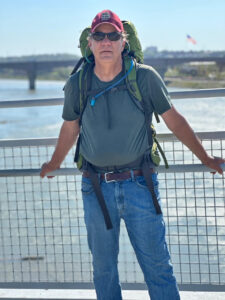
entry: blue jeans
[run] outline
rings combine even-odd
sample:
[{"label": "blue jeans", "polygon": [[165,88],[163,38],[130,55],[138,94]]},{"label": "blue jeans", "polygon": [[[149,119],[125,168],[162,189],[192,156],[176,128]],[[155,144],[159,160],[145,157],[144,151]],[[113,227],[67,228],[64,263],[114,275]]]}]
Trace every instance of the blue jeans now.
[{"label": "blue jeans", "polygon": [[[82,178],[82,191],[84,206],[85,221],[88,235],[88,243],[93,259],[93,277],[98,300],[121,300],[122,296],[117,265],[118,263],[119,243],[120,223],[121,217],[124,220],[130,241],[134,249],[138,261],[143,272],[151,300],[176,300],[180,299],[178,289],[170,260],[170,256],[165,239],[165,224],[162,215],[156,214],[151,195],[147,187],[143,175],[137,177],[122,181],[107,183],[101,180],[101,187],[104,197],[111,219],[113,225],[113,229],[107,231],[103,215],[89,178]],[[156,195],[160,204],[160,198],[158,190],[158,185],[157,174],[153,173],[152,176]]]}]

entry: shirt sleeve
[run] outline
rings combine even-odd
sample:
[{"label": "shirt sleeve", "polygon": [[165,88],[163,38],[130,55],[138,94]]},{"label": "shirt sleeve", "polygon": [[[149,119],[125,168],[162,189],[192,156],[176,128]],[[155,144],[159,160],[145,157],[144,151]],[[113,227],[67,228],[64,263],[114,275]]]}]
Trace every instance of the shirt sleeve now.
[{"label": "shirt sleeve", "polygon": [[172,103],[167,89],[164,82],[160,76],[157,72],[157,71],[152,68],[151,69],[149,80],[150,96],[153,108],[153,112],[154,111],[159,114],[162,114],[168,110],[172,107]]},{"label": "shirt sleeve", "polygon": [[79,83],[78,81],[79,77],[77,72],[76,74],[72,75],[67,81],[64,87],[64,103],[62,117],[65,121],[72,121],[78,119],[80,114],[80,104]]},{"label": "shirt sleeve", "polygon": [[138,74],[137,78],[139,87],[143,97],[143,101],[145,101],[145,108],[147,109],[148,113],[152,113],[155,112],[159,114],[162,114],[171,108],[172,106],[171,100],[165,84],[160,76],[155,69],[147,65],[138,65]]}]

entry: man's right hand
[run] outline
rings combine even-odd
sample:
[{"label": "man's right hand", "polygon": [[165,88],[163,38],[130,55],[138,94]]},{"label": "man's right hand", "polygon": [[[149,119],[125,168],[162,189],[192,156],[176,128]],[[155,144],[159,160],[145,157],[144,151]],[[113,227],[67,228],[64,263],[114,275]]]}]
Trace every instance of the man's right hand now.
[{"label": "man's right hand", "polygon": [[[44,163],[41,168],[40,177],[43,178],[45,177],[47,173],[54,171],[59,168],[53,168],[50,163]],[[47,176],[47,178],[52,178],[55,176]]]},{"label": "man's right hand", "polygon": [[[79,133],[80,128],[79,127],[79,119],[72,121],[64,121],[62,126],[60,132],[56,147],[54,152],[50,161],[43,164],[41,168],[40,177],[43,178],[45,177],[47,173],[54,171],[60,168],[60,166],[68,152],[71,148],[75,142]],[[53,178],[55,176],[46,176],[49,178]]]}]

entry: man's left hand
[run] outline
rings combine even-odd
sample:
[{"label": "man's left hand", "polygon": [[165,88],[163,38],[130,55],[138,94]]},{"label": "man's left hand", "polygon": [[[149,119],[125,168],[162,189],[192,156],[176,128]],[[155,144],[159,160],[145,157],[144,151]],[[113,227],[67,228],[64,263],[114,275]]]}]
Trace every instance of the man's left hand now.
[{"label": "man's left hand", "polygon": [[217,170],[215,171],[210,172],[214,174],[217,172],[222,175],[223,175],[223,171],[221,167],[221,165],[225,163],[225,159],[217,157],[211,156],[210,155],[207,159],[207,161],[203,162],[206,166],[214,170]]}]

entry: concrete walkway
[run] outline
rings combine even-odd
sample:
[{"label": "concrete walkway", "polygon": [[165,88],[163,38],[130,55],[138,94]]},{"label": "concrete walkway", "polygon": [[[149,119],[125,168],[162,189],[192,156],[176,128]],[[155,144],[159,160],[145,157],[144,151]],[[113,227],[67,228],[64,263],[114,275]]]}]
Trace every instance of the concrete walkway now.
[{"label": "concrete walkway", "polygon": [[[0,289],[0,300],[7,299],[16,299],[14,300],[23,299],[34,299],[45,300],[49,299],[62,300],[70,299],[77,300],[91,300],[96,299],[95,290],[89,290],[85,289],[81,290],[63,289],[48,289],[50,290],[42,289]],[[225,300],[225,292],[191,292],[181,291],[181,300]],[[149,300],[148,292],[141,290],[123,290],[123,300]]]}]

